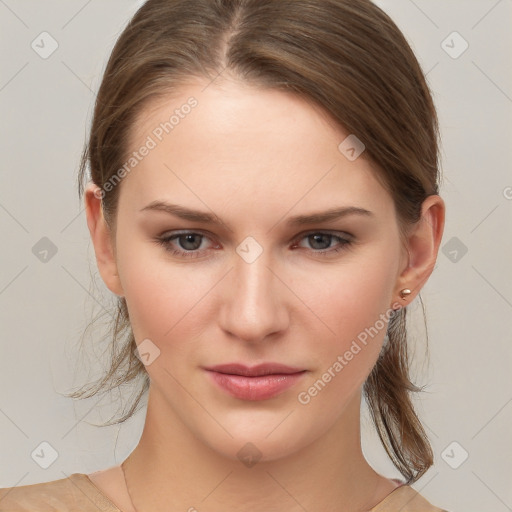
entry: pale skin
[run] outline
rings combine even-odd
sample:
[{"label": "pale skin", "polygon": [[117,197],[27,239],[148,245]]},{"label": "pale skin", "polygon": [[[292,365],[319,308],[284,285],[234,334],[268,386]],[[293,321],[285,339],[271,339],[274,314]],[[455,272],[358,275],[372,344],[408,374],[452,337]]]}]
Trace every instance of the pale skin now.
[{"label": "pale skin", "polygon": [[[306,406],[298,402],[298,393],[308,389],[348,348],[357,335],[397,303],[411,303],[433,271],[444,226],[445,202],[437,195],[428,197],[422,205],[422,218],[409,233],[406,246],[401,246],[393,200],[374,176],[372,164],[362,156],[350,162],[337,148],[348,134],[328,120],[318,108],[291,94],[248,86],[234,80],[213,83],[197,80],[145,111],[133,128],[130,147],[138,150],[154,129],[192,95],[199,104],[122,180],[114,235],[108,230],[94,184],[87,186],[85,197],[87,220],[101,276],[110,291],[126,299],[137,344],[148,338],[160,349],[160,356],[146,367],[151,380],[146,420],[141,438],[125,466],[131,496],[138,511],[225,510],[311,512],[370,510],[398,486],[394,481],[376,473],[363,456],[360,439],[360,406],[362,387],[379,354],[386,333],[384,328]],[[307,369],[300,384],[269,400],[249,401],[233,398],[211,384],[202,366],[233,362],[251,365],[272,361]],[[89,476],[124,512],[134,512],[119,465]],[[180,219],[163,211],[140,210],[156,199],[213,214],[223,222],[219,225]],[[374,215],[356,215],[305,225],[287,225],[288,218],[351,205],[370,210]],[[172,254],[155,240],[181,230],[198,234],[190,240],[177,238],[167,244],[172,249],[196,254],[189,258]],[[235,250],[250,235],[264,251],[249,264]],[[258,463],[249,468],[237,458],[237,452],[250,441],[263,456]],[[413,290],[405,302],[398,295],[404,287]],[[307,236],[317,233],[331,235],[317,241]],[[353,241],[343,248],[336,236]]]}]

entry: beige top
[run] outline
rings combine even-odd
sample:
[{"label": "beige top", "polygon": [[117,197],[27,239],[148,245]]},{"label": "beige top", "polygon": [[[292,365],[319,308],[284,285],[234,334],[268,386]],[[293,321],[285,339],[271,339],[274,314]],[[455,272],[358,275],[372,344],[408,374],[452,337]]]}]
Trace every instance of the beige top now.
[{"label": "beige top", "polygon": [[[48,482],[0,489],[0,512],[77,512],[122,512],[92,481],[87,474],[75,473],[68,477]],[[402,485],[391,492],[386,498],[368,512],[448,512],[433,506],[411,487],[406,485]]]}]

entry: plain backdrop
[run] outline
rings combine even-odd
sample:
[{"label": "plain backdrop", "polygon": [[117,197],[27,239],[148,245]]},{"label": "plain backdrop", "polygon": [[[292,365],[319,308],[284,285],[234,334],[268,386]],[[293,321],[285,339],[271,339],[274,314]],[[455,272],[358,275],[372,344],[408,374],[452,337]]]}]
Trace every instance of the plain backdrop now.
[{"label": "plain backdrop", "polygon": [[[1,75],[0,194],[1,257],[0,278],[1,351],[0,356],[0,488],[60,479],[74,472],[88,473],[120,463],[137,444],[144,420],[144,407],[124,425],[100,428],[93,424],[108,420],[130,393],[74,401],[63,395],[101,373],[105,360],[101,353],[101,324],[86,340],[84,356],[77,345],[92,315],[109,308],[113,301],[98,275],[83,209],[76,192],[76,176],[81,151],[90,123],[94,99],[110,50],[125,24],[141,2],[125,0],[0,0]],[[435,465],[413,486],[432,502],[453,512],[512,511],[512,380],[512,174],[511,170],[512,70],[512,0],[381,0],[377,3],[393,18],[409,40],[427,76],[439,113],[443,141],[441,194],[447,205],[446,226],[437,266],[421,294],[428,318],[429,360],[425,359],[424,332],[418,299],[409,307],[416,354],[417,382],[426,386],[417,405],[435,451]],[[363,447],[369,461],[385,475],[396,476],[365,415],[363,421]]]}]

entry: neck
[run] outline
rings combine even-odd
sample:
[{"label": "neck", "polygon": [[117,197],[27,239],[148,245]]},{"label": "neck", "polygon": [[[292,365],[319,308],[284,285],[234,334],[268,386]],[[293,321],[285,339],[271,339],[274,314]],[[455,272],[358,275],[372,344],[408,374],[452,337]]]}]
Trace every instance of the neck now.
[{"label": "neck", "polygon": [[135,508],[139,512],[150,510],[157,512],[169,510],[169,504],[175,510],[221,512],[227,510],[242,510],[254,512],[271,512],[285,509],[290,512],[320,512],[346,510],[369,510],[388,494],[396,485],[375,472],[369,465],[362,454],[360,438],[360,393],[356,395],[343,412],[343,416],[329,431],[309,445],[285,457],[254,462],[250,447],[243,459],[225,457],[202,442],[171,412],[160,394],[150,389],[145,425],[139,443],[124,464],[127,487]]}]

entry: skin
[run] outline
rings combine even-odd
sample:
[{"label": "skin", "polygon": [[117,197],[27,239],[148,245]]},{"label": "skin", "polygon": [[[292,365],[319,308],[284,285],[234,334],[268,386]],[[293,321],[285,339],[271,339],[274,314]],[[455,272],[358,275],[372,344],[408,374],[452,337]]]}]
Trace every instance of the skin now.
[{"label": "skin", "polygon": [[[301,511],[369,510],[396,488],[398,484],[375,472],[362,455],[360,436],[361,389],[378,356],[385,336],[385,327],[305,406],[298,401],[298,393],[308,389],[350,346],[355,338],[399,302],[403,304],[414,300],[434,268],[444,226],[444,201],[432,195],[422,204],[422,218],[409,233],[406,246],[401,245],[393,200],[375,177],[375,168],[363,155],[351,162],[337,148],[348,134],[335,125],[320,109],[289,93],[258,88],[230,79],[209,84],[199,79],[145,110],[132,129],[130,146],[135,151],[168,115],[194,95],[199,103],[121,182],[115,232],[110,231],[102,213],[96,185],[88,185],[85,196],[87,220],[101,276],[110,290],[127,301],[133,331],[138,344],[149,338],[161,353],[146,369],[151,381],[146,419],[141,439],[125,465],[130,494],[138,511],[190,510]],[[251,402],[234,398],[215,387],[202,367],[229,362],[246,363],[279,362],[308,370],[299,384],[271,399]],[[354,215],[332,221],[292,227],[285,223],[290,217],[342,206],[358,206],[372,211],[373,217]],[[91,479],[126,512],[133,510],[118,466],[91,475]],[[140,210],[156,199],[215,214],[222,222],[221,226],[179,219],[165,212]],[[168,244],[172,249],[200,253],[196,259],[173,255],[155,240],[178,229],[203,234],[190,242],[178,237]],[[256,260],[248,264],[235,250],[250,235],[264,250]],[[262,457],[253,467],[246,467],[236,454],[248,442],[254,443]],[[336,236],[315,242],[309,235],[320,232],[351,239],[353,244],[342,247]],[[414,291],[405,301],[398,296],[403,287]]]}]

